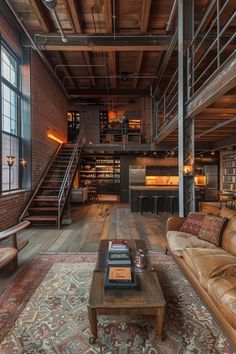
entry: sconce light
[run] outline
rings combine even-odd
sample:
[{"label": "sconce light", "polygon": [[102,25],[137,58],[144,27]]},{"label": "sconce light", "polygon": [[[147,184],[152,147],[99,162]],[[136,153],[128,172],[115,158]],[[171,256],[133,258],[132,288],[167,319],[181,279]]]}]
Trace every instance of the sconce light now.
[{"label": "sconce light", "polygon": [[10,168],[12,167],[15,161],[15,156],[11,155],[8,155],[7,158],[7,163]]},{"label": "sconce light", "polygon": [[189,165],[184,165],[183,168],[183,174],[186,175],[192,175],[193,173],[193,166]]},{"label": "sconce light", "polygon": [[51,133],[49,133],[47,134],[48,138],[49,138],[61,144],[64,142],[53,134]]},{"label": "sconce light", "polygon": [[25,168],[27,164],[27,161],[24,157],[20,159],[20,163],[23,168]]}]

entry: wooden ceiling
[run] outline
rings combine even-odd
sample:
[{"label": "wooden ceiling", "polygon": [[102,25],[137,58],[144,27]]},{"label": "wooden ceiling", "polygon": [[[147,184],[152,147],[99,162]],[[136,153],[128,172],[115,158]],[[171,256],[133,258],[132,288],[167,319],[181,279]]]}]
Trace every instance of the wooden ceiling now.
[{"label": "wooden ceiling", "polygon": [[[67,42],[63,42],[53,13],[44,5],[42,0],[12,0],[11,4],[34,40],[43,51],[51,65],[63,84],[69,96],[73,102],[101,103],[110,100],[119,104],[119,102],[130,103],[145,95],[149,95],[150,89],[156,78],[177,25],[177,15],[173,0],[57,0],[55,12]],[[205,134],[205,132],[228,119],[236,116],[236,90],[233,89],[197,116],[195,129],[197,141],[215,141],[228,139],[236,128],[236,121]],[[161,84],[164,89],[177,66],[177,48],[175,48]],[[200,20],[211,0],[194,0],[196,24]],[[176,131],[167,137],[165,141],[177,142],[177,135]],[[236,0],[230,0],[231,11],[236,8]],[[22,36],[22,44],[28,44]],[[167,32],[167,22],[169,27]]]}]

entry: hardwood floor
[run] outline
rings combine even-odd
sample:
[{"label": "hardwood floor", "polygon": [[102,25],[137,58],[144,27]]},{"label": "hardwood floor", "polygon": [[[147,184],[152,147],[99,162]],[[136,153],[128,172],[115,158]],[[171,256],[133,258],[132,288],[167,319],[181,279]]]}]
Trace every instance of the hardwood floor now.
[{"label": "hardwood floor", "polygon": [[47,252],[51,253],[60,252],[64,253],[91,252],[96,252],[101,239],[123,238],[132,239],[140,239],[144,240],[148,248],[155,251],[163,251],[163,244],[164,242],[166,214],[159,215],[155,215],[151,213],[146,213],[142,215],[138,213],[132,213],[128,204],[124,204],[117,202],[99,201],[95,203],[85,204],[84,206],[72,205],[71,210],[72,224],[62,226],[61,230],[56,229],[28,228],[19,234],[19,239],[29,239],[29,244],[19,255],[19,266],[17,271],[13,273],[10,265],[4,269],[0,270],[0,291],[17,274],[21,271],[24,266],[39,252],[45,253]]}]

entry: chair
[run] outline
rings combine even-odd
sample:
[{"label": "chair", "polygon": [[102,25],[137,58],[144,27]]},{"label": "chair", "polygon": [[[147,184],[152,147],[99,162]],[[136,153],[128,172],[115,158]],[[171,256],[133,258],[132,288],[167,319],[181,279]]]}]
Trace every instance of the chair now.
[{"label": "chair", "polygon": [[25,240],[21,241],[18,245],[17,238],[17,232],[18,232],[24,229],[31,224],[30,223],[29,221],[23,221],[23,222],[1,232],[0,233],[0,242],[6,240],[10,238],[12,238],[12,247],[6,247],[0,248],[0,269],[4,268],[7,265],[11,262],[13,263],[15,269],[17,268],[18,264],[18,253],[28,244],[28,240]]},{"label": "chair", "polygon": [[167,214],[170,211],[171,214],[174,214],[174,204],[175,200],[176,202],[178,201],[178,197],[176,196],[171,195],[173,196],[169,196],[165,197],[167,198]]},{"label": "chair", "polygon": [[224,204],[225,204],[226,207],[228,207],[228,202],[231,202],[231,207],[233,203],[232,202],[233,200],[232,193],[222,192],[220,192],[218,193],[219,197],[220,207],[221,209]]}]

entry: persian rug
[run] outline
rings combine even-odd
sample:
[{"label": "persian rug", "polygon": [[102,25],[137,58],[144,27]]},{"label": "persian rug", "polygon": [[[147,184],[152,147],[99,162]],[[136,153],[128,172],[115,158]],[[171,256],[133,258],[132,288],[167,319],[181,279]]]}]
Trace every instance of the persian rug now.
[{"label": "persian rug", "polygon": [[133,318],[126,316],[99,316],[98,338],[94,345],[89,344],[90,331],[87,314],[87,302],[92,274],[95,265],[96,255],[85,254],[69,255],[71,254],[38,255],[5,289],[0,298],[0,354],[7,354],[27,353],[32,354],[49,354],[60,353],[64,354],[95,353],[117,354],[140,353],[150,354],[231,353],[236,353],[230,343],[201,302],[170,256],[159,253],[155,253],[151,256],[167,301],[167,312],[162,341],[156,340],[155,335],[155,319],[151,317]]}]

